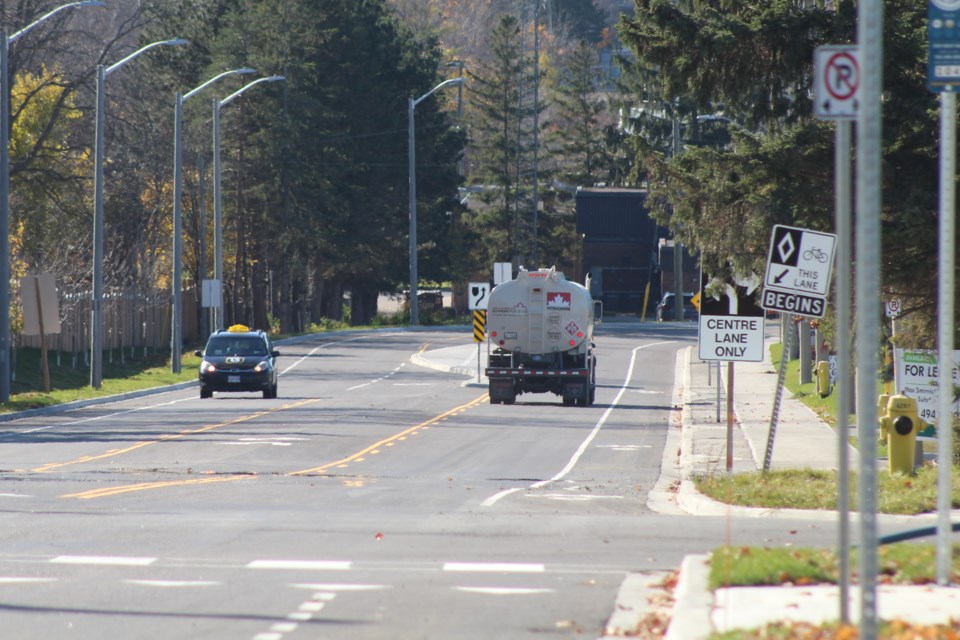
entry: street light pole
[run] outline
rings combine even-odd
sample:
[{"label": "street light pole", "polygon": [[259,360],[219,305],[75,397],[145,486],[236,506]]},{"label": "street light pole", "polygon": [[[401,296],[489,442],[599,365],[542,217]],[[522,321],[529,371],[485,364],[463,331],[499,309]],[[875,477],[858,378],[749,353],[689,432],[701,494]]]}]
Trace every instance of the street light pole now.
[{"label": "street light pole", "polygon": [[105,80],[108,75],[147,50],[164,45],[183,45],[189,42],[181,39],[154,42],[139,49],[109,67],[97,65],[95,135],[94,214],[93,245],[93,266],[90,385],[97,390],[101,387],[102,377],[103,323],[102,319],[103,295],[103,252],[104,230],[103,194],[104,133],[105,123]]},{"label": "street light pole", "polygon": [[408,101],[408,164],[409,208],[409,249],[410,287],[409,297],[410,319],[410,326],[417,326],[419,322],[418,293],[417,289],[418,285],[417,230],[416,216],[415,125],[414,110],[418,104],[438,90],[446,86],[454,84],[460,85],[463,81],[462,76],[444,81],[417,99],[410,97]]},{"label": "street light pole", "polygon": [[244,93],[248,89],[260,83],[286,80],[283,75],[274,75],[252,81],[234,93],[222,100],[213,99],[213,137],[214,183],[214,278],[219,284],[221,291],[218,305],[214,307],[214,327],[219,328],[223,321],[223,259],[222,236],[221,184],[220,121],[220,109],[227,104]]},{"label": "street light pole", "polygon": [[9,128],[10,122],[9,83],[9,45],[46,20],[67,8],[104,5],[103,0],[88,0],[77,2],[71,2],[57,7],[22,29],[9,36],[4,32],[0,33],[0,402],[8,402],[10,395],[11,370],[10,365],[10,323],[9,318],[10,304],[9,193]]},{"label": "street light pole", "polygon": [[181,256],[182,252],[181,209],[182,187],[181,183],[182,163],[181,141],[182,137],[182,108],[185,101],[214,82],[227,76],[255,73],[255,69],[241,68],[221,73],[185,94],[178,92],[175,98],[174,147],[174,191],[172,255],[173,265],[171,319],[171,357],[173,373],[181,373],[182,332],[182,296],[181,285],[182,273]]}]

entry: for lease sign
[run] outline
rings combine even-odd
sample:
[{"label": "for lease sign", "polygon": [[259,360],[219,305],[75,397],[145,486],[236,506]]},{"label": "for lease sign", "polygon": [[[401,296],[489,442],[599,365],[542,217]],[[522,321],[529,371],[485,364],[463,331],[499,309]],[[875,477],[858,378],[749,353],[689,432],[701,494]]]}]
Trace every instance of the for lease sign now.
[{"label": "for lease sign", "polygon": [[[937,380],[939,374],[938,355],[936,351],[926,350],[914,350],[896,349],[895,354],[896,393],[912,397],[917,401],[919,417],[929,424],[936,424],[939,399]],[[952,376],[954,385],[960,384],[960,373],[955,363],[960,362],[960,351],[954,351]],[[953,415],[960,418],[960,403],[954,403]]]}]

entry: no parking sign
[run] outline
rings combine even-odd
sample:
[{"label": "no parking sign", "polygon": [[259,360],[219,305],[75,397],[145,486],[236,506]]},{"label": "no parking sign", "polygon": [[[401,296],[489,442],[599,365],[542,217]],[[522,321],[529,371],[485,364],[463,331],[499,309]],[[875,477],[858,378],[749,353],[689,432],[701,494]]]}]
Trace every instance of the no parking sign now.
[{"label": "no parking sign", "polygon": [[841,119],[855,119],[859,109],[860,75],[859,49],[854,45],[828,45],[819,47],[815,50],[814,63],[815,70],[814,83],[815,102],[814,114],[816,118],[832,120]]}]

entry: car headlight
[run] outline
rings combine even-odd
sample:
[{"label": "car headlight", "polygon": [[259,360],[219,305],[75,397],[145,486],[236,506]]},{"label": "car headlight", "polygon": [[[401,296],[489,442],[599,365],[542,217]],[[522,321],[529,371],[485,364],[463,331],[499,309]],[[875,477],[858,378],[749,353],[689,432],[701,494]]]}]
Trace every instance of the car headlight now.
[{"label": "car headlight", "polygon": [[269,370],[270,366],[270,362],[268,360],[264,360],[259,363],[254,367],[253,371],[258,373]]},{"label": "car headlight", "polygon": [[215,373],[217,369],[215,365],[209,361],[203,360],[200,366],[201,373]]}]

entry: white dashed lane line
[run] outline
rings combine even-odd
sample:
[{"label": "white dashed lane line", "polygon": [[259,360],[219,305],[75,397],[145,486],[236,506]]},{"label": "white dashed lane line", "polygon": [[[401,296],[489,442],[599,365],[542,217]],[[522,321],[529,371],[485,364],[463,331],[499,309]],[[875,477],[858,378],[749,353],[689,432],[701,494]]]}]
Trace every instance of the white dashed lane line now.
[{"label": "white dashed lane line", "polygon": [[50,563],[57,564],[101,565],[116,566],[148,566],[156,562],[157,558],[145,557],[105,556],[74,556],[64,555],[50,559]]}]

